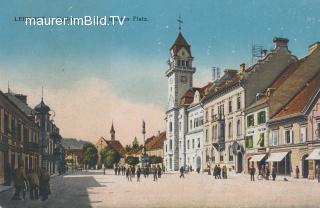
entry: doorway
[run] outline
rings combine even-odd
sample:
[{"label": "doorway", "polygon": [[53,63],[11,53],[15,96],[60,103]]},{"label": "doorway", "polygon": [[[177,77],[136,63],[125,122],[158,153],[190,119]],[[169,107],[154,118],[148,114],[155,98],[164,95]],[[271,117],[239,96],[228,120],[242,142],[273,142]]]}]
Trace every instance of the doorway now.
[{"label": "doorway", "polygon": [[309,170],[309,164],[307,160],[306,159],[308,156],[308,154],[307,154],[303,156],[302,159],[302,174],[303,178],[308,178]]}]

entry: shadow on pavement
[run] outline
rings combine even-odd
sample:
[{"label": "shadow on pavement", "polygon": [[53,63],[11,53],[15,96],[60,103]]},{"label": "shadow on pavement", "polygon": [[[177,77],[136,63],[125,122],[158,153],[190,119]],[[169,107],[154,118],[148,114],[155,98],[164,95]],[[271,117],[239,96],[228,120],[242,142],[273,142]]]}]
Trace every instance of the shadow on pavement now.
[{"label": "shadow on pavement", "polygon": [[27,194],[27,200],[13,201],[12,202],[11,198],[15,190],[0,193],[0,207],[3,208],[40,208],[60,208],[64,207],[73,208],[73,207],[80,208],[90,208],[92,204],[98,205],[101,201],[94,201],[90,202],[89,196],[90,188],[95,187],[103,187],[91,176],[84,176],[78,175],[75,177],[68,177],[60,176],[54,177],[51,181],[51,193],[52,193],[47,201],[43,202],[39,200],[35,201],[29,200],[29,194]]}]

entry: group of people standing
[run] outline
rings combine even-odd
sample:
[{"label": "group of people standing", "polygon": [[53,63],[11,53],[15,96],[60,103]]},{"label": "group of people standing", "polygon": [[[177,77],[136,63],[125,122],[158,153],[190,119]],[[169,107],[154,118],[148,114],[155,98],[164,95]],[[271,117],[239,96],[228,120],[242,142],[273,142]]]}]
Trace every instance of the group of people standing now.
[{"label": "group of people standing", "polygon": [[[219,179],[224,178],[222,179],[227,179],[227,168],[225,164],[222,169],[221,169],[220,165],[215,165],[214,169],[213,170],[213,177],[214,175],[215,179]],[[221,176],[222,173],[222,178]]]},{"label": "group of people standing", "polygon": [[[270,172],[270,168],[269,168],[268,164],[264,165],[259,166],[259,173],[258,177],[265,178],[263,179],[269,180],[270,176],[270,173],[271,173],[272,180],[275,181],[277,174],[277,170],[275,165],[273,165]],[[254,163],[252,163],[252,164],[249,168],[250,180],[253,181],[255,180],[255,177],[256,169],[254,165]]]},{"label": "group of people standing", "polygon": [[115,165],[115,175],[120,175],[120,171],[121,173],[121,175],[125,175],[128,181],[132,181],[132,178],[136,178],[134,177],[137,176],[137,182],[140,182],[140,178],[142,173],[146,179],[151,173],[153,176],[153,180],[156,181],[159,179],[157,178],[161,178],[162,172],[163,171],[160,166],[160,165],[147,166],[142,168],[138,164],[137,169],[134,165],[130,166],[125,167],[125,166],[120,167],[119,165]]},{"label": "group of people standing", "polygon": [[[42,167],[39,171],[31,170],[30,170],[26,173],[25,169],[22,162],[18,163],[18,168],[15,169],[12,174],[13,182],[14,182],[15,192],[12,198],[12,200],[21,200],[20,196],[22,193],[22,197],[24,201],[26,198],[26,194],[29,190],[29,199],[32,200],[38,200],[39,198],[43,201],[47,200],[48,199],[48,195],[51,193],[50,188],[50,176],[48,172],[43,168]],[[11,180],[10,183],[11,185]]]}]

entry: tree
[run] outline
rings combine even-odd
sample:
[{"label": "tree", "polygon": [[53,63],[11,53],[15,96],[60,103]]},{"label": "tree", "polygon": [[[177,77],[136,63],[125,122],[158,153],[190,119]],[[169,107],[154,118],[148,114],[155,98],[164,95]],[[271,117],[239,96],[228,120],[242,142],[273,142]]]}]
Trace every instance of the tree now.
[{"label": "tree", "polygon": [[139,142],[138,141],[136,136],[133,140],[132,145],[132,149],[137,150],[140,148]]},{"label": "tree", "polygon": [[107,168],[112,168],[113,166],[113,164],[118,163],[121,157],[119,153],[112,148],[111,147],[107,147],[101,151],[101,163]]},{"label": "tree", "polygon": [[133,166],[138,164],[139,162],[139,157],[128,156],[125,161],[127,164],[132,165],[133,165]]},{"label": "tree", "polygon": [[83,147],[83,160],[82,160],[84,165],[86,165],[90,168],[95,167],[97,163],[98,159],[98,154],[97,150],[94,145],[90,143],[86,143]]},{"label": "tree", "polygon": [[155,164],[162,163],[162,158],[157,156],[150,156],[149,159],[150,164]]},{"label": "tree", "polygon": [[132,149],[131,145],[126,145],[125,148],[126,152],[129,153],[133,150]]}]

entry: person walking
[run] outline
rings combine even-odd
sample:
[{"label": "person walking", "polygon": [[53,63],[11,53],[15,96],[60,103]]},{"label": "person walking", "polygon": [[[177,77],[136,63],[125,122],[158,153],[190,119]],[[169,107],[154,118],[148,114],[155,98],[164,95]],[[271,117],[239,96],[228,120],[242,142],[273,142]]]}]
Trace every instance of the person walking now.
[{"label": "person walking", "polygon": [[254,181],[254,178],[256,170],[253,164],[252,165],[250,169],[249,168],[250,176],[250,180],[253,181]]},{"label": "person walking", "polygon": [[222,169],[222,173],[223,179],[227,179],[227,168],[225,164]]},{"label": "person walking", "polygon": [[218,167],[216,164],[213,170],[213,175],[215,178],[216,179],[217,179],[218,171]]},{"label": "person walking", "polygon": [[162,172],[160,165],[159,166],[158,164],[157,169],[158,178],[161,178],[161,170]]},{"label": "person walking", "polygon": [[153,167],[153,180],[156,181],[157,181],[158,177],[157,179],[157,169],[155,165]]},{"label": "person walking", "polygon": [[31,200],[38,200],[39,196],[39,178],[35,171],[32,171],[32,169],[28,175],[29,187],[30,185],[29,189],[30,197]]},{"label": "person walking", "polygon": [[135,167],[134,165],[132,168],[132,177],[135,177],[135,171],[136,173]]},{"label": "person walking", "polygon": [[298,166],[297,165],[295,170],[296,176],[296,178],[299,179],[299,177],[300,171]]},{"label": "person walking", "polygon": [[128,181],[129,179],[131,183],[132,181],[132,168],[131,165],[128,169]]},{"label": "person walking", "polygon": [[138,166],[137,171],[137,182],[140,182],[141,169],[140,166]]},{"label": "person walking", "polygon": [[48,195],[49,195],[51,191],[50,190],[50,177],[49,173],[44,169],[46,168],[42,168],[39,174],[39,193],[41,197],[41,200],[44,201],[48,199]]},{"label": "person walking", "polygon": [[273,181],[275,181],[276,176],[277,172],[275,165],[273,165],[271,173]]},{"label": "person walking", "polygon": [[117,174],[117,166],[118,165],[114,164],[114,170],[116,176]]},{"label": "person walking", "polygon": [[184,179],[184,169],[182,165],[180,168],[180,178],[183,177]]},{"label": "person walking", "polygon": [[21,200],[20,197],[20,192],[24,190],[23,189],[25,185],[26,176],[25,171],[23,165],[24,164],[20,161],[17,168],[14,171],[14,180],[15,192],[12,198],[12,200]]},{"label": "person walking", "polygon": [[268,166],[268,165],[265,166],[266,180],[269,180],[270,174],[270,170]]},{"label": "person walking", "polygon": [[218,170],[217,168],[218,174],[218,178],[221,179],[221,168],[219,164],[218,166]]},{"label": "person walking", "polygon": [[121,167],[119,165],[117,171],[118,171],[118,175],[120,175],[121,169]]}]

